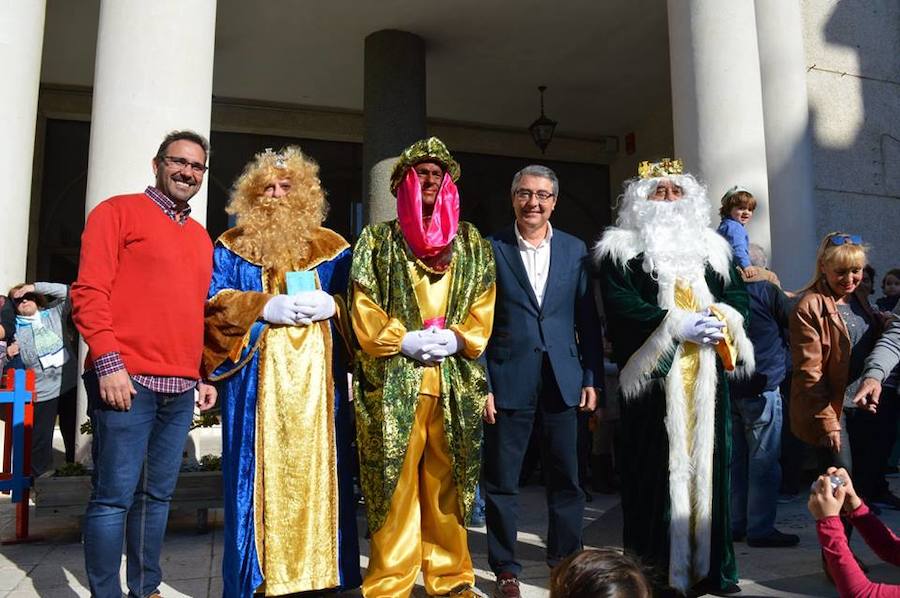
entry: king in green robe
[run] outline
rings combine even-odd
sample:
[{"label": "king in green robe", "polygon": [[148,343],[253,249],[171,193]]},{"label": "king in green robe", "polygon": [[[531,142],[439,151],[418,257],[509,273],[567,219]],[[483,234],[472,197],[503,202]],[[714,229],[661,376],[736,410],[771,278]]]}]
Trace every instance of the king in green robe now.
[{"label": "king in green robe", "polygon": [[622,476],[623,544],[667,578],[661,582],[682,593],[694,588],[712,590],[734,589],[738,578],[730,531],[730,409],[726,376],[748,375],[754,367],[753,349],[743,329],[749,303],[740,277],[732,263],[730,246],[709,227],[709,204],[704,190],[691,175],[682,175],[679,161],[667,161],[660,164],[642,164],[642,176],[629,182],[619,211],[618,226],[608,228],[594,250],[615,361],[620,367],[621,441],[618,451]]}]

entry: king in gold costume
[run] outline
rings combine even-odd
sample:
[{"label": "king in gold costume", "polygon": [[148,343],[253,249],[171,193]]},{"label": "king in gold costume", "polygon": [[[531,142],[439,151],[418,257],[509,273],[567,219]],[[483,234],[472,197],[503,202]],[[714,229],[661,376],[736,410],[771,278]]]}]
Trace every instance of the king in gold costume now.
[{"label": "king in gold costume", "polygon": [[365,227],[354,250],[351,278],[352,325],[359,344],[353,387],[362,478],[371,537],[370,559],[362,593],[367,598],[398,598],[410,595],[419,570],[423,573],[426,592],[438,596],[473,596],[474,576],[464,523],[468,520],[480,467],[481,415],[487,393],[484,365],[476,360],[484,350],[492,329],[495,292],[495,270],[491,247],[471,224],[459,221],[459,196],[455,184],[460,168],[439,139],[431,138],[415,143],[404,151],[391,176],[391,190],[397,197],[398,219]]},{"label": "king in gold costume", "polygon": [[710,206],[705,190],[690,174],[682,174],[680,161],[668,160],[656,164],[642,163],[639,177],[627,183],[616,226],[607,229],[593,251],[600,268],[602,292],[614,357],[620,367],[622,504],[624,520],[624,545],[661,571],[668,572],[668,585],[682,593],[695,586],[697,590],[737,591],[737,571],[730,531],[730,408],[726,375],[747,375],[754,367],[753,349],[743,329],[749,300],[732,261],[730,246],[710,227]]},{"label": "king in gold costume", "polygon": [[327,207],[316,164],[294,146],[277,153],[268,150],[256,156],[236,182],[227,212],[237,217],[237,226],[225,232],[216,242],[213,275],[206,310],[206,344],[203,365],[211,380],[221,382],[225,519],[223,576],[224,596],[280,595],[334,588],[355,588],[361,583],[352,481],[352,427],[346,380],[348,324],[346,306],[340,296],[347,290],[351,254],[348,243],[338,234],[321,226]]}]

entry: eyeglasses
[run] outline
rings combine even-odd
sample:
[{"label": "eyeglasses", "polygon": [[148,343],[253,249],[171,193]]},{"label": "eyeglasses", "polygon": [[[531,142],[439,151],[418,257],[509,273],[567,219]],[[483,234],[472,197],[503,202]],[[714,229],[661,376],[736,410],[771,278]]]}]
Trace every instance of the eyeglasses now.
[{"label": "eyeglasses", "polygon": [[532,199],[533,196],[541,204],[545,204],[552,200],[555,196],[555,194],[544,191],[540,191],[534,192],[527,189],[517,189],[514,194],[515,198],[522,203],[526,203]]},{"label": "eyeglasses", "polygon": [[831,245],[840,246],[846,244],[860,245],[862,242],[861,236],[857,235],[842,234],[838,234],[833,236],[829,238],[829,242]]},{"label": "eyeglasses", "polygon": [[29,301],[36,302],[37,296],[33,293],[26,293],[20,297],[12,298],[13,304],[17,306],[25,301]]},{"label": "eyeglasses", "polygon": [[163,158],[169,165],[174,167],[179,170],[183,170],[184,168],[189,166],[194,173],[199,174],[205,173],[208,167],[203,164],[197,162],[193,162],[181,157],[164,156]]}]

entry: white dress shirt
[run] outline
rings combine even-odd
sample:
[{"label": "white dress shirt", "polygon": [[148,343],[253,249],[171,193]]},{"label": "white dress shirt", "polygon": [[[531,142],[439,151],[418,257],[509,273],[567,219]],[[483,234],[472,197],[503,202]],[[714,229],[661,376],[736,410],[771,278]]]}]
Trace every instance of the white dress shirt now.
[{"label": "white dress shirt", "polygon": [[525,240],[520,233],[516,223],[514,226],[519,252],[529,281],[533,290],[539,306],[542,302],[549,272],[551,248],[552,227],[548,221],[546,236],[536,246]]}]

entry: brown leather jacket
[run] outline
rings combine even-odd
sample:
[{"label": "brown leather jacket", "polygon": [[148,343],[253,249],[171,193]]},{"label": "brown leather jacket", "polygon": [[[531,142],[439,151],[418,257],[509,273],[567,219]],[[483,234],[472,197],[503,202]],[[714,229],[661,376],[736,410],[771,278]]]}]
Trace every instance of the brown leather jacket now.
[{"label": "brown leather jacket", "polygon": [[[834,297],[823,279],[800,298],[790,317],[790,340],[793,369],[790,402],[790,423],[793,434],[805,442],[818,447],[827,432],[840,431],[840,418],[849,371],[851,348],[849,335],[844,322],[837,309]],[[880,326],[880,321],[872,309],[866,297],[857,292],[856,297],[869,316],[870,325]]]}]

